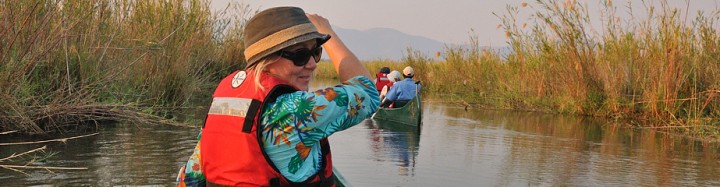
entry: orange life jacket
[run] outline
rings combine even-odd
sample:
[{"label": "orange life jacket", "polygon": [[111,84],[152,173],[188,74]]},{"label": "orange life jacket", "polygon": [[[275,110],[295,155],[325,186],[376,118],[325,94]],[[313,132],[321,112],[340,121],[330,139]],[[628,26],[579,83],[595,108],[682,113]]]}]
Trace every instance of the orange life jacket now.
[{"label": "orange life jacket", "polygon": [[216,184],[232,186],[334,186],[334,180],[329,143],[326,138],[320,141],[323,159],[322,165],[323,169],[303,182],[295,183],[288,180],[280,173],[265,152],[262,145],[262,130],[257,130],[260,128],[259,121],[264,103],[275,99],[282,94],[294,92],[298,90],[284,82],[268,75],[262,76],[261,84],[265,87],[265,91],[255,87],[254,75],[253,71],[237,71],[221,81],[213,96],[213,101],[202,130],[200,157],[201,167],[207,181]]},{"label": "orange life jacket", "polygon": [[392,86],[392,83],[387,76],[387,74],[378,72],[376,75],[377,79],[376,85],[376,89],[379,91],[381,91],[383,87],[387,85],[389,89],[390,86]]}]

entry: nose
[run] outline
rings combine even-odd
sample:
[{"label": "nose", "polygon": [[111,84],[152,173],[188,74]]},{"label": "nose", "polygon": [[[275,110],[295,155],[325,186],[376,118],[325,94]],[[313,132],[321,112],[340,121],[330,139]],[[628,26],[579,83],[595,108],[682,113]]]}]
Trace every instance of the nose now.
[{"label": "nose", "polygon": [[317,67],[317,63],[320,61],[316,62],[316,58],[315,60],[314,57],[310,56],[312,57],[308,59],[310,61],[303,67],[310,69],[314,69]]}]

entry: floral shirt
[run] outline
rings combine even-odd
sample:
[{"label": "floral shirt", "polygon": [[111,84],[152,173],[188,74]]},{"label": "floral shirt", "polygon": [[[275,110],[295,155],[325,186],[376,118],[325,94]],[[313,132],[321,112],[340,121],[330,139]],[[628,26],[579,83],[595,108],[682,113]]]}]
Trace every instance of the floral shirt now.
[{"label": "floral shirt", "polygon": [[282,95],[277,98],[276,102],[266,104],[263,110],[261,123],[264,149],[281,174],[293,182],[301,182],[307,179],[321,169],[322,155],[319,140],[328,137],[333,133],[347,129],[359,123],[373,114],[379,107],[379,95],[373,82],[365,76],[358,76],[335,86],[309,92],[299,91]]},{"label": "floral shirt", "polygon": [[[300,182],[305,180],[321,169],[322,155],[319,140],[327,137],[334,133],[352,127],[367,118],[379,108],[379,95],[373,82],[364,76],[357,76],[336,86],[318,90],[313,92],[306,92],[300,91],[279,96],[274,103],[266,103],[262,116],[262,128],[264,149],[274,164],[286,178],[294,182]],[[200,163],[200,142],[198,141],[193,153],[186,164],[180,170],[177,177],[178,186],[204,186],[205,180]],[[197,135],[199,140],[201,135]]]}]

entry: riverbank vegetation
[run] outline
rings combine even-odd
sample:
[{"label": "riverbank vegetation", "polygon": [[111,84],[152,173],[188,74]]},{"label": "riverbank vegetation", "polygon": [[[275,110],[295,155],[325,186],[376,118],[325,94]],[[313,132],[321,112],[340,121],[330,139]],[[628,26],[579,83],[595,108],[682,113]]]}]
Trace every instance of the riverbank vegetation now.
[{"label": "riverbank vegetation", "polygon": [[[658,6],[648,3],[644,10],[617,10],[633,6],[615,5],[610,0],[599,2],[606,7],[592,19],[585,4],[574,1],[539,0],[508,7],[507,12],[496,15],[502,23],[497,28],[505,30],[509,45],[506,50],[494,50],[480,47],[478,36],[470,36],[469,47],[448,46],[435,57],[408,49],[402,62],[380,61],[365,62],[368,68],[373,72],[386,65],[398,71],[408,65],[415,68],[416,78],[424,84],[424,94],[475,107],[527,110],[607,117],[642,127],[665,129],[714,140],[720,139],[720,63],[719,11],[692,13],[662,3]],[[131,121],[135,123],[155,123],[178,124],[202,118],[192,115],[197,103],[208,103],[218,79],[243,66],[242,25],[253,12],[247,6],[233,4],[223,11],[211,12],[208,0],[188,0],[104,1],[80,0],[53,1],[43,0],[7,0],[0,2],[0,93],[0,133],[8,131],[33,134],[72,131],[92,126],[105,121]],[[328,63],[319,63],[317,78],[333,78],[334,72]],[[532,15],[527,19],[520,19],[523,14]]]},{"label": "riverbank vegetation", "polygon": [[[694,13],[668,6],[666,1],[656,5],[645,3],[646,10],[621,10],[632,15],[621,18],[613,1],[602,1],[604,8],[600,13],[601,17],[590,17],[586,4],[574,1],[541,0],[534,3],[523,3],[517,6],[509,6],[506,14],[498,16],[503,23],[497,27],[505,30],[509,43],[509,53],[479,48],[477,36],[471,36],[470,47],[447,47],[439,60],[409,49],[403,62],[374,62],[367,65],[374,72],[384,65],[400,71],[407,64],[415,68],[416,78],[424,83],[424,93],[463,104],[481,107],[552,112],[606,117],[631,124],[638,127],[664,129],[715,141],[720,140],[720,58],[719,11],[697,13],[694,20],[689,18]],[[530,19],[519,20],[519,15],[530,10]],[[619,5],[626,8],[633,6]]]},{"label": "riverbank vegetation", "polygon": [[218,79],[243,66],[242,24],[251,12],[248,7],[236,4],[230,5],[225,11],[211,12],[208,0],[175,0],[109,1],[75,0],[52,1],[48,0],[6,0],[0,3],[0,50],[0,132],[11,131],[34,134],[73,131],[79,128],[95,126],[98,122],[113,121],[131,121],[135,123],[158,123],[177,124],[182,121],[177,115],[184,110],[194,108],[189,104],[201,99],[208,99]]}]

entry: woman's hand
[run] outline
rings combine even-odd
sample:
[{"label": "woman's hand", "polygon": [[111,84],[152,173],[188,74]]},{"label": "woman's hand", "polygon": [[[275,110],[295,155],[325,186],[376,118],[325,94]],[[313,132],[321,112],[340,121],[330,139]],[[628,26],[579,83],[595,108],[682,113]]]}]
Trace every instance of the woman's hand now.
[{"label": "woman's hand", "polygon": [[336,37],[334,32],[333,31],[329,22],[327,19],[319,15],[315,14],[309,14],[305,13],[308,18],[315,26],[318,30],[318,32],[325,34],[330,34],[332,38],[333,37]]},{"label": "woman's hand", "polygon": [[359,75],[371,78],[371,75],[367,69],[363,66],[359,60],[345,45],[340,39],[338,35],[334,32],[328,20],[325,18],[316,14],[310,14],[306,13],[306,15],[311,22],[315,25],[319,33],[329,34],[331,37],[323,46],[335,68],[335,69],[338,74],[340,79],[344,81]]}]

